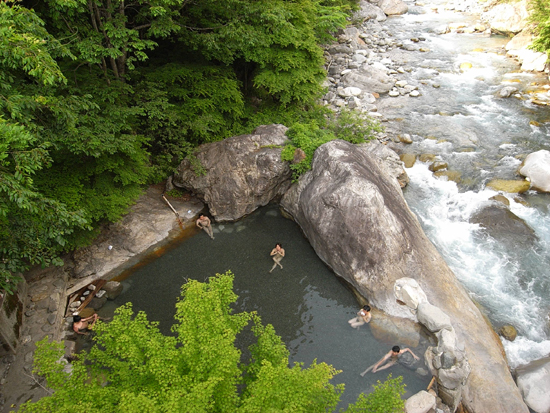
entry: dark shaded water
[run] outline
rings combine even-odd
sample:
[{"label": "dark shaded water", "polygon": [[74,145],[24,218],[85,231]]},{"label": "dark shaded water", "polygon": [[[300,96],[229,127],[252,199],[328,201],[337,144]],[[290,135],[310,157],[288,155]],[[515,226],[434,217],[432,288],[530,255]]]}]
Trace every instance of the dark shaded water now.
[{"label": "dark shaded water", "polygon": [[[168,335],[173,321],[176,300],[186,279],[206,280],[210,276],[230,270],[235,274],[234,288],[239,297],[236,306],[237,311],[257,311],[265,324],[272,323],[290,350],[292,362],[304,362],[306,367],[315,359],[332,365],[343,372],[335,377],[334,383],[345,383],[346,388],[340,408],[354,401],[361,392],[370,392],[377,380],[384,380],[390,372],[395,376],[402,375],[407,386],[407,397],[427,387],[430,377],[422,377],[402,366],[396,366],[382,372],[361,377],[360,373],[383,356],[393,344],[377,342],[366,325],[355,331],[346,322],[356,314],[358,305],[352,293],[317,256],[295,223],[282,217],[276,206],[263,208],[239,222],[214,226],[215,241],[202,232],[166,252],[163,256],[141,268],[123,282],[126,288],[114,304],[118,306],[131,300],[135,311],[146,311],[150,320],[159,321],[161,330]],[[269,254],[276,242],[282,243],[287,253],[282,262],[284,269],[277,268],[269,274],[273,262]],[[424,349],[412,349],[421,357]],[[424,366],[420,361],[414,368]]]}]

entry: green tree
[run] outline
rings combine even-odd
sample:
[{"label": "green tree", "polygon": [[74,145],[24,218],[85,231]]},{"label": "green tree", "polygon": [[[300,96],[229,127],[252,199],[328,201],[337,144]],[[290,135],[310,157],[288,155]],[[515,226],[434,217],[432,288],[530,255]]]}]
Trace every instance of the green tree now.
[{"label": "green tree", "polygon": [[[334,386],[328,382],[338,371],[324,363],[311,365],[307,370],[297,364],[289,368],[288,351],[271,326],[262,326],[260,319],[255,313],[233,313],[231,307],[237,297],[232,290],[233,275],[229,272],[209,279],[208,283],[190,281],[183,286],[181,299],[176,305],[176,322],[172,328],[174,336],[166,336],[159,332],[157,323],[149,322],[143,312],[134,315],[130,305],[120,306],[110,324],[98,323],[95,328],[96,344],[89,353],[73,363],[73,374],[66,373],[57,361],[62,353],[62,345],[42,340],[35,354],[35,372],[45,376],[53,394],[34,403],[25,403],[19,412],[73,412],[77,410],[89,412],[181,412],[248,412],[269,411],[312,412],[333,410],[343,389],[342,385]],[[251,348],[251,360],[241,365],[241,351],[235,347],[236,337],[251,321],[257,341]]]},{"label": "green tree", "polygon": [[53,57],[71,56],[67,50],[48,34],[41,21],[34,12],[18,6],[0,2],[0,289],[12,292],[18,279],[16,273],[33,264],[61,264],[57,254],[64,249],[69,235],[77,228],[85,228],[87,223],[80,210],[71,210],[55,198],[49,197],[36,188],[34,175],[51,164],[51,143],[40,139],[25,113],[48,99],[38,92],[66,81]]},{"label": "green tree", "polygon": [[[237,298],[233,291],[233,275],[229,272],[211,278],[205,283],[191,280],[182,287],[182,295],[176,306],[175,323],[172,328],[173,336],[162,335],[155,322],[149,322],[143,312],[134,315],[130,303],[118,308],[112,321],[107,324],[100,322],[94,327],[96,343],[89,353],[82,355],[73,364],[72,373],[64,372],[64,365],[58,362],[63,352],[63,345],[42,340],[37,347],[34,372],[47,378],[47,384],[54,392],[34,403],[28,402],[21,406],[20,412],[138,412],[220,412],[235,413],[276,412],[334,412],[344,385],[333,386],[328,381],[339,372],[327,364],[314,362],[308,369],[297,363],[289,367],[289,352],[271,325],[264,326],[256,313],[234,313],[231,307]],[[404,391],[399,377],[378,385],[373,394],[360,397],[357,403],[351,406],[349,412],[373,412],[396,413],[403,404],[401,397]],[[243,364],[241,351],[235,347],[237,336],[251,323],[256,342],[250,345],[250,359]]]},{"label": "green tree", "polygon": [[533,0],[530,2],[531,12],[530,20],[534,23],[534,31],[536,36],[531,47],[535,50],[546,54],[550,59],[550,4],[544,0]]},{"label": "green tree", "polygon": [[404,402],[401,397],[405,394],[405,386],[402,382],[402,376],[394,378],[393,379],[391,373],[383,384],[378,380],[376,385],[373,385],[374,391],[366,396],[364,393],[360,395],[356,403],[349,406],[345,413],[402,413],[404,410]]}]

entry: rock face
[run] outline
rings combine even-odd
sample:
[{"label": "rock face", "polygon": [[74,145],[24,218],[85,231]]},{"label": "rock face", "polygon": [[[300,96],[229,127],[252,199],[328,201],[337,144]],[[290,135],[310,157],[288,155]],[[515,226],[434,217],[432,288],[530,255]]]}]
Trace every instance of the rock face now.
[{"label": "rock face", "polygon": [[507,43],[506,48],[508,55],[514,57],[521,62],[521,70],[526,71],[543,71],[546,66],[546,54],[544,53],[534,51],[529,49],[533,38],[529,29],[525,29],[518,34]]},{"label": "rock face", "polygon": [[532,188],[544,192],[550,192],[550,151],[546,150],[541,150],[536,152],[535,152],[528,155],[520,167],[519,172],[530,179]]},{"label": "rock face", "polygon": [[236,220],[269,203],[275,197],[283,194],[290,185],[291,171],[287,162],[281,160],[282,146],[289,141],[285,134],[288,128],[282,125],[259,126],[252,134],[233,137],[219,142],[201,145],[196,156],[206,171],[204,175],[196,175],[189,160],[184,160],[178,168],[173,180],[174,185],[192,191],[208,205],[210,212],[218,222]]},{"label": "rock face", "polygon": [[516,369],[518,386],[524,397],[525,401],[530,408],[537,413],[546,413],[550,412],[550,393],[548,390],[550,387],[550,358],[548,357],[529,364],[529,365]]},{"label": "rock face", "polygon": [[283,197],[282,206],[299,224],[318,255],[340,276],[347,280],[374,306],[392,315],[409,318],[413,317],[407,308],[398,304],[394,295],[394,284],[397,279],[406,277],[415,279],[426,294],[431,304],[439,308],[450,317],[457,336],[463,343],[472,371],[462,392],[462,400],[469,411],[478,412],[494,411],[516,413],[529,412],[510,374],[500,341],[442,258],[423,232],[418,221],[405,202],[397,180],[388,175],[387,168],[371,154],[347,142],[333,140],[317,149],[312,168]]},{"label": "rock face", "polygon": [[486,20],[490,25],[492,30],[501,33],[519,33],[526,27],[529,15],[528,8],[526,0],[522,0],[517,2],[502,3],[497,5],[486,12],[482,14],[482,19]]},{"label": "rock face", "polygon": [[[112,277],[115,275],[108,275],[113,271],[118,273],[136,263],[148,250],[169,239],[169,235],[178,231],[179,227],[175,215],[162,199],[162,189],[157,187],[150,187],[132,208],[131,212],[116,223],[111,225],[97,237],[93,245],[75,251],[73,255],[74,265],[71,275],[75,278],[83,278],[66,293],[70,294],[87,285],[95,279]],[[170,201],[182,219],[191,219],[204,208],[203,204],[196,200],[190,202],[174,199]]]}]

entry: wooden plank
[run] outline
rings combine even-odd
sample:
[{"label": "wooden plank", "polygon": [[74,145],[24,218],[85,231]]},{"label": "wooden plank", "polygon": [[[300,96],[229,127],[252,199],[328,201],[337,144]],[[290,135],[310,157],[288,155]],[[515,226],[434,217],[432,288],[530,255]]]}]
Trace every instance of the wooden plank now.
[{"label": "wooden plank", "polygon": [[78,307],[76,311],[79,312],[87,306],[92,299],[106,283],[108,281],[104,280],[98,280],[91,284],[94,284],[96,288],[90,293],[82,304]]}]

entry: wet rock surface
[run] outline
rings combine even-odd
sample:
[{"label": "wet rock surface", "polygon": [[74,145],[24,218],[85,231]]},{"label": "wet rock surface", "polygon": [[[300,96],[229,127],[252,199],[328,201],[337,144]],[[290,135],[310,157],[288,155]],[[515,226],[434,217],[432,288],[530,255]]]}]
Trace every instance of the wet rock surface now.
[{"label": "wet rock surface", "polygon": [[[321,146],[315,153],[312,170],[304,175],[287,193],[282,201],[282,206],[299,224],[318,255],[339,275],[350,283],[376,307],[393,315],[411,317],[409,313],[397,303],[393,294],[393,285],[398,278],[407,277],[415,279],[426,293],[430,302],[450,317],[458,338],[462,341],[472,370],[465,386],[460,393],[467,408],[476,411],[524,412],[528,411],[510,374],[500,341],[438,252],[424,234],[418,222],[405,203],[400,187],[395,178],[389,176],[376,158],[343,141],[334,141]],[[456,377],[448,376],[445,381],[449,386],[449,401],[460,399],[451,385]]]},{"label": "wet rock surface", "polygon": [[288,163],[281,160],[282,147],[289,141],[285,134],[288,127],[281,125],[259,126],[252,134],[233,137],[219,142],[201,145],[196,156],[205,171],[204,174],[197,174],[188,160],[184,160],[175,174],[173,181],[174,185],[191,191],[206,203],[212,216],[219,222],[236,220],[267,204],[276,197],[282,195],[290,185],[291,171]]}]

